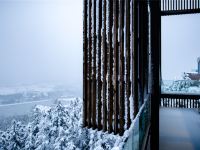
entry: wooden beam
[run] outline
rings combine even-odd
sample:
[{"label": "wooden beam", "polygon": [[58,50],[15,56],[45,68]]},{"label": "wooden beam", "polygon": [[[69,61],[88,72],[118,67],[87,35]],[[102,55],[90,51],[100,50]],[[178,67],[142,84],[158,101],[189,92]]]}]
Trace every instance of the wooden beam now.
[{"label": "wooden beam", "polygon": [[134,116],[135,118],[139,110],[138,103],[138,0],[135,0],[134,3],[134,48],[133,57],[134,61],[133,66],[133,91],[134,107]]},{"label": "wooden beam", "polygon": [[92,126],[91,121],[91,111],[92,111],[91,107],[91,103],[92,99],[91,94],[92,93],[91,90],[91,85],[92,69],[91,71],[92,65],[91,67],[92,63],[91,64],[92,60],[92,35],[91,37],[92,28],[91,9],[92,3],[91,1],[93,0],[89,0],[88,3],[88,55],[87,53],[88,57],[88,65],[87,69],[88,67],[87,75],[88,73],[87,78],[87,89],[88,95],[87,93],[88,104],[87,109],[88,107],[87,111],[88,115],[87,113],[88,119],[88,127],[90,128]]},{"label": "wooden beam", "polygon": [[160,60],[161,54],[160,56],[161,44],[161,17],[160,10],[161,12],[160,5],[160,1],[158,0],[151,0],[150,3],[151,20],[150,24],[151,35],[150,33],[151,45],[151,57],[152,79],[151,84],[152,82],[151,89],[152,89],[151,94],[151,139],[150,144],[151,142],[151,149],[154,150],[158,150],[159,148],[159,112],[160,92]]},{"label": "wooden beam", "polygon": [[102,25],[102,1],[100,0],[98,4],[98,91],[97,89],[98,93],[98,103],[97,101],[98,105],[97,103],[98,107],[98,130],[101,130],[102,128],[102,122],[101,124],[102,116],[102,94],[101,96],[102,91],[102,87],[101,72],[101,68],[102,60],[101,62],[102,57],[101,59],[102,51],[101,53],[102,48],[101,46],[102,42],[101,44],[102,40],[101,41],[102,37],[101,35]]},{"label": "wooden beam", "polygon": [[87,125],[87,102],[88,98],[87,95],[87,0],[84,0],[83,13],[83,127],[86,127]]},{"label": "wooden beam", "polygon": [[165,16],[176,15],[192,14],[200,13],[200,9],[191,9],[193,10],[189,9],[191,10],[178,10],[164,11],[161,12],[161,16]]},{"label": "wooden beam", "polygon": [[113,80],[114,88],[114,133],[117,134],[118,132],[118,127],[119,119],[118,121],[119,107],[119,92],[118,94],[119,88],[118,89],[119,85],[118,83],[119,67],[119,61],[118,57],[119,59],[118,42],[118,12],[119,0],[113,0],[113,12],[114,18],[113,27],[113,31],[114,33],[113,34],[114,38],[113,36],[114,48],[114,73],[113,77],[114,81]]},{"label": "wooden beam", "polygon": [[124,65],[124,0],[120,0],[120,27],[119,31],[120,31],[119,35],[120,39],[120,106],[119,110],[120,120],[120,129],[119,134],[122,135],[123,135],[124,131],[124,123],[125,125],[124,117],[124,113],[125,105],[124,101],[125,96],[124,89],[125,88],[124,83],[124,68],[125,70]]},{"label": "wooden beam", "polygon": [[108,131],[109,133],[113,132],[113,79],[112,81],[113,73],[113,56],[112,39],[112,33],[113,17],[113,4],[112,0],[108,0],[108,12],[109,10],[108,15],[108,106],[109,110],[108,123],[109,127],[108,125]]},{"label": "wooden beam", "polygon": [[107,6],[106,8],[107,3],[105,2],[108,0],[103,0],[103,42],[102,40],[103,46],[102,44],[103,48],[103,131],[107,131],[107,93],[106,95],[107,91],[107,79],[106,81],[107,75],[107,51],[106,36],[106,10]]},{"label": "wooden beam", "polygon": [[125,71],[126,75],[126,94],[127,114],[126,119],[127,117],[127,128],[129,128],[131,124],[130,113],[130,96],[131,90],[130,85],[131,87],[130,74],[130,0],[126,0],[125,3],[126,1],[126,73]]},{"label": "wooden beam", "polygon": [[93,97],[92,100],[92,121],[93,129],[97,128],[96,127],[96,0],[93,0],[93,6],[92,4],[93,8],[92,6],[93,11],[92,16],[93,14],[92,20],[93,18],[93,42],[92,40],[93,44],[91,45],[93,45],[93,49],[92,60],[93,58],[92,65],[92,92],[93,90],[92,97]]}]

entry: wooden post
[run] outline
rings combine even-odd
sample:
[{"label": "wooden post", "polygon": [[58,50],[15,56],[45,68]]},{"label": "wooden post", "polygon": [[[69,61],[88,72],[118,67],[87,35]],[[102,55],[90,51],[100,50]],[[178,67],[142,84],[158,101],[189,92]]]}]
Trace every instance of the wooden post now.
[{"label": "wooden post", "polygon": [[126,0],[126,96],[127,100],[126,98],[127,104],[127,128],[129,128],[131,124],[130,113],[130,95],[131,91],[130,84],[131,80],[130,82],[130,0]]},{"label": "wooden post", "polygon": [[107,74],[107,53],[106,38],[106,7],[107,3],[106,5],[106,0],[103,0],[103,42],[102,40],[103,44],[102,42],[103,46],[102,44],[103,48],[103,131],[107,131],[107,93],[106,95],[107,91],[107,82],[106,78]]},{"label": "wooden post", "polygon": [[134,108],[134,116],[136,117],[137,114],[139,110],[138,105],[138,0],[135,0],[134,3],[134,45],[133,60],[134,60],[133,65],[133,73],[132,71],[133,75],[133,92]]},{"label": "wooden post", "polygon": [[151,61],[152,67],[151,65],[152,71],[152,85],[151,90],[152,88],[151,105],[151,142],[150,140],[152,150],[158,150],[159,148],[159,111],[160,91],[160,61],[161,55],[160,57],[161,47],[161,22],[160,5],[160,1],[158,0],[151,0],[150,3],[150,8],[151,24],[150,28],[151,32],[150,38],[151,42]]},{"label": "wooden post", "polygon": [[92,121],[93,129],[97,128],[96,127],[96,0],[93,0],[93,14],[92,12],[93,18],[92,16],[93,22],[93,45],[92,43],[93,47],[93,51],[92,58],[93,59],[92,64],[93,62],[92,67],[92,92],[93,90],[92,97]]},{"label": "wooden post", "polygon": [[119,110],[120,120],[120,129],[119,134],[122,135],[123,135],[124,129],[124,111],[125,107],[124,102],[125,99],[124,98],[125,94],[124,96],[124,86],[125,88],[124,83],[124,0],[120,0],[120,27],[119,31],[120,31],[119,35],[120,39],[120,106]]},{"label": "wooden post", "polygon": [[102,60],[101,56],[102,52],[101,54],[101,44],[102,40],[101,42],[102,36],[101,37],[102,21],[102,1],[100,0],[98,4],[98,103],[97,101],[98,105],[98,130],[101,130],[102,128],[102,122],[101,124],[102,116],[102,97],[101,92],[102,94],[102,88],[101,73],[101,61],[102,63],[101,58]]},{"label": "wooden post", "polygon": [[114,17],[113,30],[114,33],[113,34],[114,38],[113,36],[114,48],[114,77],[113,75],[114,82],[113,80],[114,86],[114,133],[117,134],[118,132],[118,124],[119,120],[118,122],[119,106],[119,95],[118,90],[119,92],[118,83],[119,67],[119,62],[118,55],[119,57],[118,44],[118,11],[119,1],[117,0],[113,0],[113,13]]},{"label": "wooden post", "polygon": [[91,29],[92,31],[91,12],[91,5],[92,7],[91,3],[92,4],[91,0],[89,0],[88,3],[88,10],[89,8],[88,13],[88,55],[87,53],[88,57],[88,65],[87,69],[88,67],[87,75],[88,73],[87,78],[87,94],[88,104],[87,109],[88,107],[87,111],[88,115],[87,113],[88,119],[88,126],[90,129],[91,125],[91,109],[92,111],[91,106],[91,79],[92,73],[90,72],[92,72],[91,68],[92,54],[92,40],[91,31],[92,33]]},{"label": "wooden post", "polygon": [[83,21],[83,127],[87,126],[87,99],[88,101],[87,92],[87,0],[84,0],[83,13],[83,18],[84,16]]},{"label": "wooden post", "polygon": [[108,12],[109,10],[108,15],[108,106],[109,110],[108,123],[109,124],[108,128],[108,132],[111,133],[113,130],[112,124],[113,118],[113,84],[112,80],[113,72],[113,56],[112,39],[112,32],[113,16],[113,4],[112,0],[109,0],[108,3]]}]

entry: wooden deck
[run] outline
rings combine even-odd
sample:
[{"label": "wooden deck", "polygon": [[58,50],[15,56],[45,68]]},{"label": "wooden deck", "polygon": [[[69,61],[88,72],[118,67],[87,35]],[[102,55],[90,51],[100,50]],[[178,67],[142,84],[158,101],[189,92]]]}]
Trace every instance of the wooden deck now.
[{"label": "wooden deck", "polygon": [[183,108],[182,109],[176,108],[160,108],[160,134],[160,138],[159,149],[162,150],[200,150],[200,115],[196,110]]}]

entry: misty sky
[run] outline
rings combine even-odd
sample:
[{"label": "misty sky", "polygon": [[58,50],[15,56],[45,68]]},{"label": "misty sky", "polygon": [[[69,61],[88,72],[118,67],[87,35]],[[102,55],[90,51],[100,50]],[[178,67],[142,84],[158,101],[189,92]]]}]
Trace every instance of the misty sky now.
[{"label": "misty sky", "polygon": [[[0,86],[7,85],[40,83],[57,82],[61,82],[71,84],[82,85],[82,0],[0,0]],[[200,36],[200,15],[182,15],[184,16],[166,17],[162,17],[162,65],[163,79],[173,79],[181,75],[182,72],[186,71],[191,71],[191,69],[196,69],[196,59],[200,54]]]},{"label": "misty sky", "polygon": [[162,71],[162,75],[163,79],[174,80],[172,79],[180,78],[183,72],[190,72],[196,70],[197,70],[197,58],[200,57],[200,15],[198,14],[195,14],[191,15],[186,15],[172,16],[162,17]]},{"label": "misty sky", "polygon": [[82,2],[79,0],[0,0],[0,85],[29,84],[55,82],[61,82],[71,84],[82,84]]}]

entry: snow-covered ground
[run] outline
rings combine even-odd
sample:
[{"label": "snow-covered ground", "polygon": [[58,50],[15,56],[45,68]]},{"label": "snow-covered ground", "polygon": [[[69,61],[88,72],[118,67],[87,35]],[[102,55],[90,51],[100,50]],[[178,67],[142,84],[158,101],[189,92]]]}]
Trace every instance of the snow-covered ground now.
[{"label": "snow-covered ground", "polygon": [[85,128],[82,128],[82,102],[81,98],[76,98],[72,99],[64,99],[68,102],[64,105],[60,102],[53,106],[45,106],[39,105],[34,108],[32,120],[26,125],[23,125],[22,123],[14,121],[10,127],[5,131],[0,131],[0,149],[14,149],[16,150],[31,149],[44,150],[42,149],[55,150],[76,150],[88,149],[93,150],[108,150],[112,149],[115,150],[119,150],[123,148],[124,142],[127,138],[127,134],[124,136],[115,135],[101,132],[102,131],[93,130]]}]

